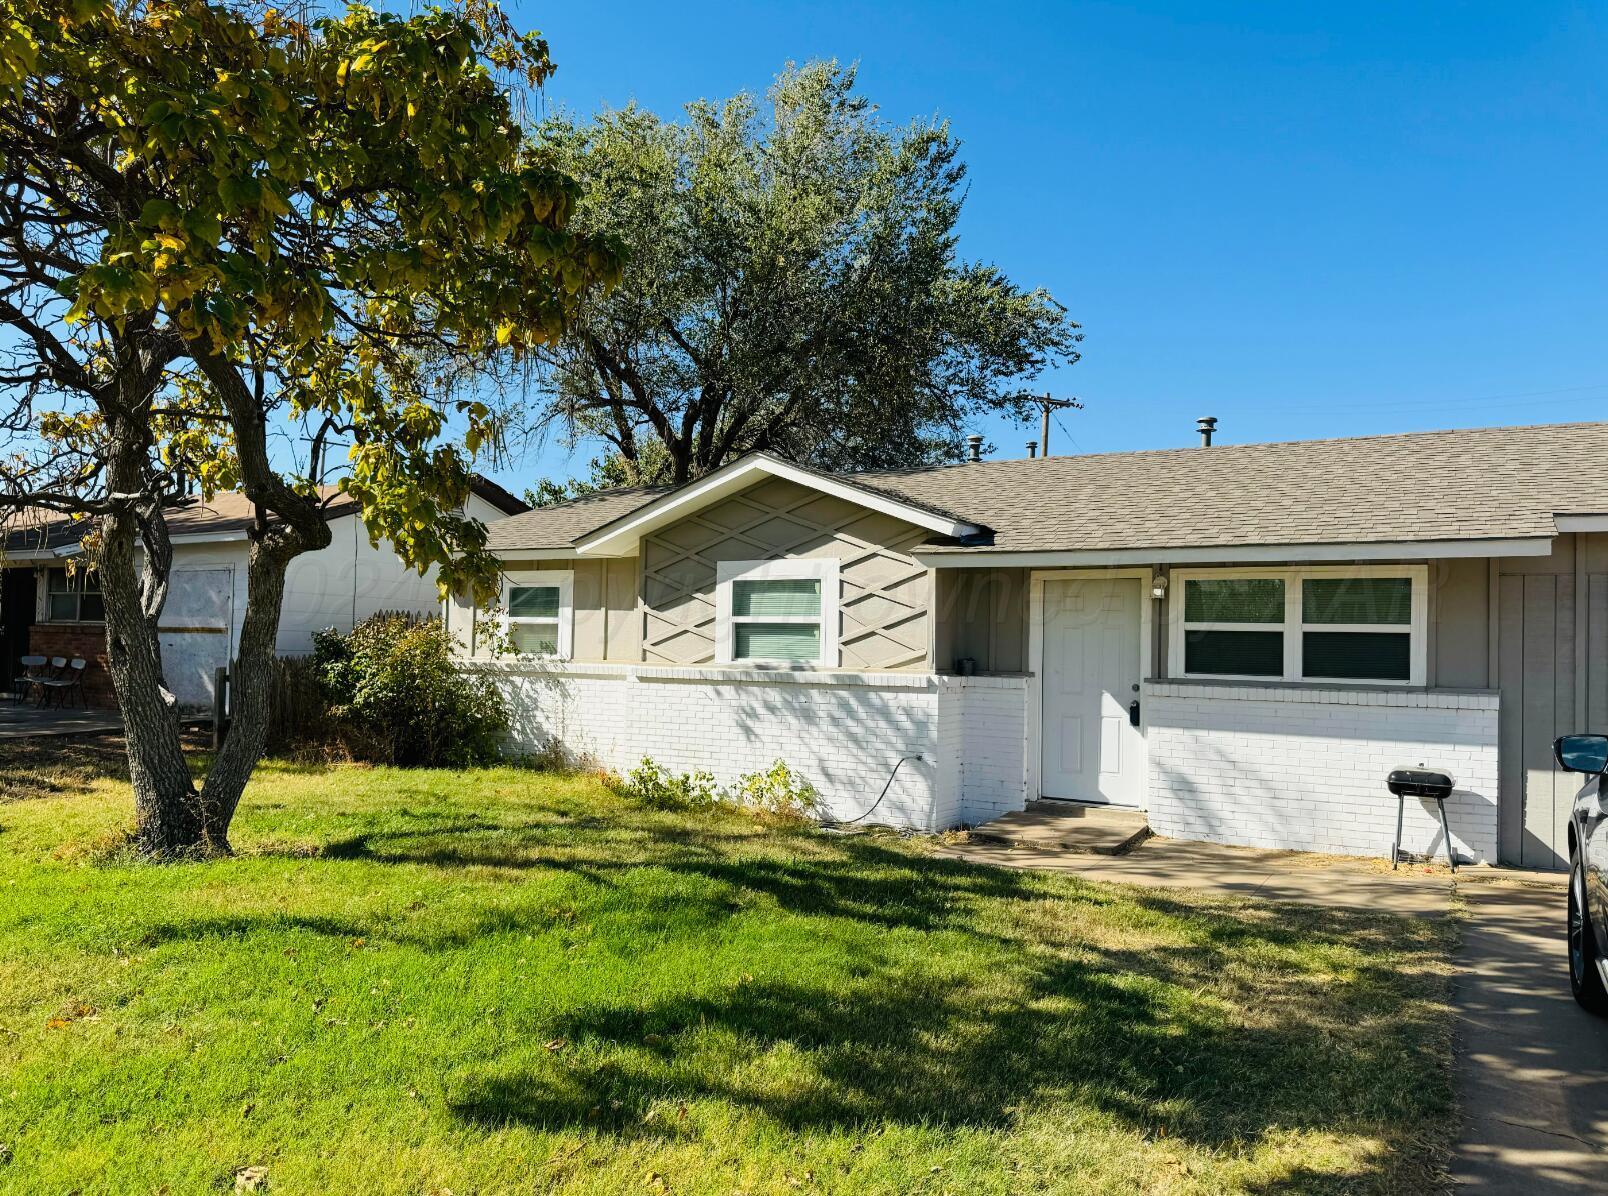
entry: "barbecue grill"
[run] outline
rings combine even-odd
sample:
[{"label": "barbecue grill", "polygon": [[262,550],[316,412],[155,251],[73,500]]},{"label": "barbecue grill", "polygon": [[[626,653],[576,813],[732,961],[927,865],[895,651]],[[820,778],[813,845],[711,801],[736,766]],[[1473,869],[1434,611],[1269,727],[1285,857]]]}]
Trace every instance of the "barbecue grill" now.
[{"label": "barbecue grill", "polygon": [[1457,864],[1446,811],[1445,803],[1455,787],[1454,779],[1448,774],[1417,768],[1405,768],[1392,771],[1387,778],[1387,787],[1398,799],[1398,820],[1392,854],[1393,870],[1398,866],[1406,797],[1410,796],[1422,799],[1432,799],[1436,802],[1451,870],[1456,873]]}]

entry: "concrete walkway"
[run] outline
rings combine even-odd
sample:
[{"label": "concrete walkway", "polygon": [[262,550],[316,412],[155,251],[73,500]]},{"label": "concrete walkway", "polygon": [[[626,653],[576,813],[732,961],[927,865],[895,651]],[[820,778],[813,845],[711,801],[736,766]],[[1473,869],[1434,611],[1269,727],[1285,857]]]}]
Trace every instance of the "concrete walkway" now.
[{"label": "concrete walkway", "polygon": [[942,854],[975,862],[1070,872],[1089,879],[1164,888],[1177,887],[1344,909],[1440,917],[1451,912],[1454,892],[1462,899],[1464,913],[1454,992],[1459,1017],[1455,1071],[1463,1118],[1451,1168],[1460,1191],[1490,1196],[1608,1193],[1608,1022],[1583,1013],[1570,996],[1564,954],[1565,891],[1562,876],[1464,867],[1455,878],[1445,869],[1408,868],[1393,873],[1373,863],[1151,838],[1123,856],[1074,854],[972,842],[945,848]]},{"label": "concrete walkway", "polygon": [[0,698],[0,740],[79,734],[122,730],[122,719],[116,710],[90,708],[40,708],[29,703]]},{"label": "concrete walkway", "polygon": [[1452,883],[1449,872],[1404,868],[1398,872],[1380,869],[1372,862],[1151,838],[1122,855],[1080,854],[1019,845],[972,841],[941,849],[941,854],[978,863],[1069,872],[1094,880],[1162,888],[1186,888],[1366,912],[1385,912],[1413,916],[1443,916],[1450,910]]},{"label": "concrete walkway", "polygon": [[1458,956],[1456,1002],[1460,1016],[1456,1079],[1465,1118],[1452,1169],[1462,1192],[1540,1196],[1567,1193],[1608,1193],[1608,1021],[1584,1013],[1570,996],[1564,951],[1565,892],[1469,885],[1461,891],[1468,911]]}]

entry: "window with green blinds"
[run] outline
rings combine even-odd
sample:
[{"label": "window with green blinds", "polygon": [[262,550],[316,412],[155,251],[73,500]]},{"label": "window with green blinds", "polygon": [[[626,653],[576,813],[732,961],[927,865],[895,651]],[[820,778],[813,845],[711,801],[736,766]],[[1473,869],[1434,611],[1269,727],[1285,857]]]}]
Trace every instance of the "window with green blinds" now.
[{"label": "window with green blinds", "polygon": [[819,659],[821,652],[820,623],[793,623],[775,624],[759,622],[739,622],[734,629],[734,655],[739,659],[811,662]]},{"label": "window with green blinds", "polygon": [[825,626],[826,595],[822,576],[791,576],[767,577],[762,575],[736,578],[730,582],[728,643],[731,661],[818,663],[823,659],[827,634]]},{"label": "window with green blinds", "polygon": [[735,617],[785,617],[818,618],[821,613],[821,582],[819,578],[802,579],[739,580],[733,583],[732,598],[732,612]]},{"label": "window with green blinds", "polygon": [[510,584],[507,591],[507,629],[512,648],[521,655],[552,657],[560,654],[560,624],[564,593],[558,584],[518,585]]},{"label": "window with green blinds", "polygon": [[558,586],[511,586],[509,590],[508,613],[511,618],[558,619],[560,606],[560,592]]},{"label": "window with green blinds", "polygon": [[510,626],[510,640],[515,651],[521,654],[548,656],[556,655],[558,650],[556,621],[552,626],[544,626],[540,624],[516,624]]}]

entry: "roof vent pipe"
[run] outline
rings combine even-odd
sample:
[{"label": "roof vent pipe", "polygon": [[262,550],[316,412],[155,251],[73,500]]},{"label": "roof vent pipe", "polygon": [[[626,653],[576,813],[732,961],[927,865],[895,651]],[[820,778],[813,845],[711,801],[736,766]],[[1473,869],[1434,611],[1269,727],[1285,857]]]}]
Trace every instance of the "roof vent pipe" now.
[{"label": "roof vent pipe", "polygon": [[978,434],[971,434],[966,437],[967,457],[968,462],[979,462],[981,458],[982,436]]},{"label": "roof vent pipe", "polygon": [[1202,417],[1197,420],[1197,428],[1201,437],[1201,447],[1211,447],[1213,436],[1217,423],[1217,417]]},{"label": "roof vent pipe", "polygon": [[1026,444],[1029,459],[1034,459],[1037,455],[1038,441],[1034,440],[1028,440]]}]

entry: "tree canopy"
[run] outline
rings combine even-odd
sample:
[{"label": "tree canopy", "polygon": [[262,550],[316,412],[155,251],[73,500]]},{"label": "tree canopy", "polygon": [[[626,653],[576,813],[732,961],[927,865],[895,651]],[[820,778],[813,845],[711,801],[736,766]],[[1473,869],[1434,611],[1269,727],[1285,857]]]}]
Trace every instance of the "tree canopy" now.
[{"label": "tree canopy", "polygon": [[[340,489],[358,500],[371,536],[387,538],[410,564],[484,593],[496,571],[480,525],[463,514],[475,454],[498,442],[505,415],[475,382],[501,361],[559,342],[583,294],[618,277],[617,244],[570,227],[581,191],[527,136],[517,118],[517,96],[552,72],[545,41],[517,31],[489,0],[400,17],[358,5],[305,25],[270,7],[220,0],[17,0],[0,13],[0,420],[0,509],[93,519],[91,546],[105,596],[111,671],[125,717],[143,847],[165,851],[197,843],[226,850],[228,819],[261,748],[268,674],[287,562],[330,541],[318,488],[335,450],[346,449]],[[204,491],[243,489],[257,510],[237,664],[233,729],[202,790],[195,791],[183,762],[156,634],[170,558],[164,511],[195,480]]]},{"label": "tree canopy", "polygon": [[602,440],[607,446],[592,481],[681,482],[754,448],[830,469],[893,467],[956,459],[965,422],[992,410],[1023,419],[1031,409],[1023,387],[1049,366],[1077,361],[1078,327],[1047,291],[1022,289],[993,266],[960,258],[956,228],[964,197],[965,169],[947,123],[925,121],[890,127],[855,89],[855,72],[832,63],[815,63],[781,73],[763,100],[745,93],[723,103],[697,102],[675,123],[633,106],[582,122],[559,116],[540,123],[534,140],[585,188],[572,227],[617,239],[630,250],[619,287],[589,300],[565,336],[533,349],[546,387],[545,424],[576,440]]}]

